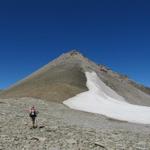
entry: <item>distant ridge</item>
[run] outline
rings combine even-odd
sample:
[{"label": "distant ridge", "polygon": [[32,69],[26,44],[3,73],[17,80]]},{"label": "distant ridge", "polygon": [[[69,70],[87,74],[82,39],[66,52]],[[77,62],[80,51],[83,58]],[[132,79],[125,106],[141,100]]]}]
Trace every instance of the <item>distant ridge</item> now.
[{"label": "distant ridge", "polygon": [[63,101],[80,93],[88,90],[86,86],[86,81],[85,72],[89,72],[93,71],[97,73],[98,77],[107,85],[128,101],[133,104],[148,105],[150,106],[150,89],[136,83],[130,80],[125,76],[121,75],[102,65],[98,65],[93,62],[84,56],[76,50],[71,51],[63,54],[54,60],[38,70],[29,76],[13,85],[4,91],[0,93],[0,98],[8,98],[15,97],[13,98],[22,97],[33,97],[51,101],[59,102],[63,102]]}]

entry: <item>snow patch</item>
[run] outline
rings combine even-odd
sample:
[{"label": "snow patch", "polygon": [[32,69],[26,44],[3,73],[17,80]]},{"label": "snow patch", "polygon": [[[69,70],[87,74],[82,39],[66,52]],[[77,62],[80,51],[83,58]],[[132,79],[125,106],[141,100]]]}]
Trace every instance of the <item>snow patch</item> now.
[{"label": "snow patch", "polygon": [[150,107],[135,105],[129,103],[125,101],[125,99],[119,95],[109,87],[103,82],[100,79],[95,72],[86,72],[87,83],[86,84],[89,90],[89,91],[84,92],[79,94],[74,97],[68,99],[63,102],[64,104],[73,109],[84,111],[88,112],[101,114],[114,119],[125,121],[136,123],[146,124],[150,124]]}]

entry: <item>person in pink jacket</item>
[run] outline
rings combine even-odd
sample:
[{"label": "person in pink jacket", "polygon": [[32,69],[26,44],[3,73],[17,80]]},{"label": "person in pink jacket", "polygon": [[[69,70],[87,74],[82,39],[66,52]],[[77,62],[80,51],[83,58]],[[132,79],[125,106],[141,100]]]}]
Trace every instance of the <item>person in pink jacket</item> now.
[{"label": "person in pink jacket", "polygon": [[32,123],[32,127],[35,128],[36,127],[35,124],[35,120],[37,116],[38,112],[35,108],[36,107],[32,106],[29,112],[29,116],[31,117]]}]

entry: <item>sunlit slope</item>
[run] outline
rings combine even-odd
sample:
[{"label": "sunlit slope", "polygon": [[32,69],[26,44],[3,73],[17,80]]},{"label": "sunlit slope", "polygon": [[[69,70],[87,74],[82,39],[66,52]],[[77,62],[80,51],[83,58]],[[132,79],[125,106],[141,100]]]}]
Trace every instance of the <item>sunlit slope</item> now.
[{"label": "sunlit slope", "polygon": [[52,101],[62,102],[62,101],[75,95],[79,93],[87,90],[86,85],[86,80],[84,72],[81,66],[81,62],[76,57],[72,56],[70,58],[70,53],[68,58],[68,55],[62,56],[57,60],[45,66],[25,79],[19,82],[11,87],[1,94],[1,97],[7,98],[12,97],[32,97],[44,99]]}]

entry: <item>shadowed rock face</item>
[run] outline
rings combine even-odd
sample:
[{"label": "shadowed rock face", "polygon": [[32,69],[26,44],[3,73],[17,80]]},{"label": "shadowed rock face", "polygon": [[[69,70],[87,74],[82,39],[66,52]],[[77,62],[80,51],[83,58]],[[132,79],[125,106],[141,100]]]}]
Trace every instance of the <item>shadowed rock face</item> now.
[{"label": "shadowed rock face", "polygon": [[85,71],[95,71],[99,77],[104,83],[110,87],[120,95],[124,97],[127,101],[133,104],[145,105],[150,106],[150,92],[149,88],[146,88],[130,80],[125,76],[119,74],[109,69],[102,65],[98,65],[91,61],[86,58],[77,51],[72,51],[62,55],[42,68],[37,71],[21,81],[17,83],[1,93],[0,96],[2,98],[33,97],[57,102],[61,102],[80,93],[88,90],[86,86],[86,82]]},{"label": "shadowed rock face", "polygon": [[[149,92],[144,89],[147,89],[143,86],[138,84],[133,81],[132,81],[125,76],[123,76],[109,69],[105,69],[108,71],[106,72],[101,71],[101,73],[98,73],[99,76],[104,83],[110,87],[120,95],[126,99],[126,101],[127,101],[132,104],[142,105],[146,106],[150,106],[150,94],[147,93]],[[144,88],[141,88],[142,87]]]}]

